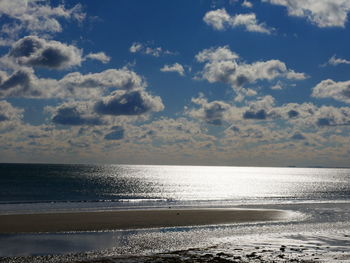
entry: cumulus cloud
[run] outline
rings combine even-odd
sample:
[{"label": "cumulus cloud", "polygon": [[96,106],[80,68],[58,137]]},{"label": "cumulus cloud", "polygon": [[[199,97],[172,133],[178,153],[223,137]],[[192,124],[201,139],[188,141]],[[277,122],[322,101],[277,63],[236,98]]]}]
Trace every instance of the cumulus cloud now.
[{"label": "cumulus cloud", "polygon": [[177,72],[180,76],[184,76],[185,75],[185,71],[183,66],[182,65],[178,63],[174,63],[173,65],[164,65],[160,70],[160,71],[165,72]]},{"label": "cumulus cloud", "polygon": [[312,89],[312,96],[318,98],[332,98],[336,100],[341,101],[346,103],[350,103],[350,81],[338,82],[336,82],[330,79],[327,79],[322,81],[318,84]]},{"label": "cumulus cloud", "polygon": [[230,50],[229,46],[223,46],[221,47],[214,47],[207,49],[205,49],[198,53],[195,57],[198,62],[206,62],[225,61],[233,61],[239,58],[239,55],[234,52]]},{"label": "cumulus cloud", "polygon": [[289,16],[293,16],[306,18],[312,23],[321,28],[326,27],[345,27],[347,20],[347,16],[350,9],[350,2],[347,0],[321,0],[305,0],[301,1],[293,0],[262,0],[263,2],[267,2],[276,5],[284,6],[287,8]]},{"label": "cumulus cloud", "polygon": [[252,32],[256,32],[268,34],[272,33],[273,29],[269,28],[263,23],[258,23],[255,13],[245,14],[229,15],[225,9],[218,9],[216,10],[210,11],[206,13],[203,19],[205,23],[212,27],[216,30],[224,30],[228,27],[234,28],[237,27],[243,27],[247,31]]},{"label": "cumulus cloud", "polygon": [[120,69],[110,69],[97,73],[81,74],[80,72],[76,72],[70,73],[63,77],[59,82],[63,87],[78,88],[96,88],[100,87],[107,88],[112,87],[120,89],[124,89],[128,90],[142,88],[146,85],[143,81],[141,77],[134,72],[126,68]]},{"label": "cumulus cloud", "polygon": [[175,53],[168,50],[164,49],[161,47],[155,47],[148,45],[150,44],[145,44],[137,42],[133,42],[129,49],[129,51],[132,53],[140,53],[146,55],[154,56],[155,57],[159,57],[165,55],[174,55]]},{"label": "cumulus cloud", "polygon": [[245,85],[251,84],[261,80],[265,80],[270,81],[282,78],[290,80],[302,80],[306,78],[305,73],[298,73],[290,69],[288,69],[284,62],[277,60],[260,61],[249,64],[238,61],[239,56],[230,50],[228,46],[206,49],[198,53],[196,56],[197,62],[206,62],[203,69],[199,74],[199,78],[205,79],[211,83],[220,82],[230,84],[235,91],[241,96],[247,96],[247,90],[243,89]]},{"label": "cumulus cloud", "polygon": [[219,30],[224,30],[226,26],[226,24],[228,24],[231,18],[231,16],[227,13],[225,9],[219,9],[211,11],[210,11],[206,13],[203,19],[205,23],[213,27],[214,29]]},{"label": "cumulus cloud", "polygon": [[282,90],[284,87],[283,83],[279,81],[274,85],[270,87],[272,88],[270,89],[275,90]]},{"label": "cumulus cloud", "polygon": [[2,0],[0,3],[0,16],[5,17],[10,21],[3,25],[2,38],[9,41],[0,41],[0,43],[7,45],[11,44],[12,37],[16,37],[21,31],[28,32],[32,32],[36,34],[55,33],[62,31],[61,19],[67,20],[70,19],[81,21],[85,18],[85,14],[82,10],[82,6],[78,4],[69,9],[65,8],[64,5],[59,5],[55,7],[50,6],[49,2],[42,1],[12,0]]},{"label": "cumulus cloud", "polygon": [[88,59],[97,60],[105,64],[109,62],[111,58],[108,56],[103,52],[99,52],[95,53],[90,53],[84,57],[86,58],[84,59]]},{"label": "cumulus cloud", "polygon": [[133,53],[141,52],[142,49],[143,51],[143,45],[141,43],[136,42],[132,43],[132,44],[129,49],[130,52]]},{"label": "cumulus cloud", "polygon": [[187,108],[185,113],[189,116],[203,121],[209,124],[217,125],[232,124],[230,127],[237,127],[237,124],[249,125],[258,124],[263,121],[267,125],[274,125],[282,127],[286,130],[286,127],[298,127],[305,130],[329,127],[336,127],[350,125],[350,108],[344,107],[323,106],[319,107],[311,103],[291,103],[275,106],[275,99],[271,96],[260,97],[256,100],[247,101],[242,105],[238,106],[221,101],[214,101],[210,102],[202,95],[191,100],[200,107],[192,109]]},{"label": "cumulus cloud", "polygon": [[300,104],[296,103],[288,103],[281,106],[275,107],[271,107],[270,110],[271,115],[281,118],[294,123],[298,122],[302,123],[306,125],[313,125],[311,119],[315,114],[318,110],[318,109],[314,104],[310,103],[304,103]]},{"label": "cumulus cloud", "polygon": [[342,64],[350,64],[350,60],[345,59],[341,58],[337,58],[334,54],[328,61],[328,62],[320,66],[332,65],[330,66],[336,66]]},{"label": "cumulus cloud", "polygon": [[134,72],[126,68],[116,69],[110,69],[97,73],[82,74],[78,72],[73,72],[66,75],[62,78],[58,80],[52,79],[37,78],[32,69],[24,68],[9,76],[4,72],[0,72],[0,97],[18,97],[41,98],[67,98],[90,99],[94,99],[103,95],[104,91],[108,88],[131,90],[136,89],[144,89],[147,85],[142,79],[141,77]]},{"label": "cumulus cloud", "polygon": [[258,23],[256,16],[253,12],[249,14],[239,14],[232,17],[230,23],[232,27],[241,27],[245,28],[246,31],[253,32],[257,32],[261,33],[270,34],[273,32],[273,29],[266,26],[265,23]]},{"label": "cumulus cloud", "polygon": [[94,107],[95,112],[99,114],[106,115],[112,115],[116,116],[123,115],[140,115],[152,112],[158,112],[163,110],[164,106],[162,102],[160,97],[149,95],[145,90],[125,91],[118,90],[111,93],[111,95],[105,97],[101,100],[96,103]]},{"label": "cumulus cloud", "polygon": [[52,119],[53,123],[57,124],[66,125],[97,125],[101,124],[100,120],[99,119],[82,117],[80,113],[77,109],[76,107],[63,107],[59,109],[58,109],[57,113]]},{"label": "cumulus cloud", "polygon": [[350,125],[350,108],[345,107],[335,108],[337,107],[327,106],[321,106],[315,114],[316,124],[321,127],[334,126],[339,126]]},{"label": "cumulus cloud", "polygon": [[247,102],[247,106],[248,105],[250,109],[257,110],[261,109],[268,110],[272,108],[275,104],[275,98],[270,95],[266,95],[268,96],[259,97],[257,100],[249,101]]},{"label": "cumulus cloud", "polygon": [[38,88],[34,87],[37,79],[31,69],[24,68],[14,72],[10,75],[8,75],[4,72],[0,72],[0,97],[38,97],[42,95],[42,94]]},{"label": "cumulus cloud", "polygon": [[33,67],[42,67],[52,69],[66,69],[75,66],[80,65],[82,61],[82,51],[76,47],[72,45],[67,45],[57,41],[50,41],[40,38],[36,36],[28,36],[19,40],[13,45],[9,54],[9,57],[13,58],[19,65],[23,65]]},{"label": "cumulus cloud", "polygon": [[304,103],[300,104],[294,103],[289,103],[281,106],[271,108],[269,112],[270,116],[276,119],[284,120],[290,123],[294,126],[306,128],[319,127],[323,127],[340,126],[350,125],[350,108],[346,107],[323,106],[319,107],[311,103]]},{"label": "cumulus cloud", "polygon": [[259,98],[258,100],[254,101],[247,102],[247,106],[245,111],[244,111],[242,115],[243,119],[248,120],[265,120],[269,118],[273,118],[275,117],[273,111],[272,112],[275,103],[275,99],[271,96],[268,96],[270,95]]},{"label": "cumulus cloud", "polygon": [[29,70],[21,70],[13,73],[12,75],[8,76],[5,72],[1,72],[0,77],[0,90],[6,90],[20,86],[22,86],[26,89],[29,88],[30,84],[31,78],[30,74],[33,73]]},{"label": "cumulus cloud", "polygon": [[[0,100],[0,141],[2,137],[3,138],[6,138],[2,135],[7,134],[8,134],[12,137],[15,136],[15,130],[18,130],[19,126],[20,128],[23,123],[22,122],[24,110],[20,108],[18,108],[14,106],[10,103],[4,100]],[[5,145],[6,141],[7,140],[3,140],[1,144],[1,145]]]},{"label": "cumulus cloud", "polygon": [[253,6],[254,5],[250,2],[246,0],[244,0],[242,4],[242,6],[248,8],[252,8]]},{"label": "cumulus cloud", "polygon": [[199,119],[209,124],[219,126],[228,121],[232,120],[232,114],[239,114],[237,110],[235,113],[235,108],[231,105],[225,102],[221,101],[215,101],[209,102],[202,94],[197,98],[192,98],[193,103],[200,107],[196,109],[187,109],[186,112],[187,115],[193,117],[191,118]]},{"label": "cumulus cloud", "polygon": [[71,102],[67,102],[62,104],[57,107],[46,107],[46,111],[52,113],[52,122],[55,124],[74,126],[83,125],[101,125],[105,122],[99,117],[90,113],[91,111],[88,103]]},{"label": "cumulus cloud", "polygon": [[246,121],[250,120],[251,122],[258,121],[272,120],[276,119],[281,118],[280,114],[276,110],[275,104],[275,100],[272,96],[268,96],[260,97],[256,100],[246,101],[245,104],[239,107],[227,103],[223,101],[215,101],[209,102],[202,94],[197,98],[193,98],[192,102],[200,106],[199,108],[195,109],[187,109],[186,114],[190,116],[204,121],[209,124],[216,125],[223,125],[225,121],[227,123],[232,123],[238,121]]},{"label": "cumulus cloud", "polygon": [[4,100],[0,100],[0,123],[7,122],[15,121],[19,121],[22,119],[23,115],[23,109],[17,108],[13,106],[8,102]]}]

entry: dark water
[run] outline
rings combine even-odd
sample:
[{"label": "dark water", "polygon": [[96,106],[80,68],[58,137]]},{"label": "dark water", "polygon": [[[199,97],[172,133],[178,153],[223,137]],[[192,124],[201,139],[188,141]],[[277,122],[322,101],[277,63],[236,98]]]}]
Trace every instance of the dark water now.
[{"label": "dark water", "polygon": [[140,193],[152,191],[151,188],[136,178],[126,176],[128,173],[121,167],[117,166],[113,167],[88,165],[66,165],[44,164],[0,164],[0,202],[31,202],[54,201],[80,201],[87,200],[91,201],[104,200],[117,200],[123,198],[131,198],[131,195],[136,192]]}]

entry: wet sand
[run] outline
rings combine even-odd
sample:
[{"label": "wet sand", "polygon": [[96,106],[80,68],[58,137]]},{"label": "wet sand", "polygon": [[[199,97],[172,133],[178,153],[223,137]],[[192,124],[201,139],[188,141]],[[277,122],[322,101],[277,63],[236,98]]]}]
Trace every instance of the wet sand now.
[{"label": "wet sand", "polygon": [[155,209],[151,210],[145,209],[143,210],[126,210],[110,211],[88,212],[53,213],[31,214],[0,215],[0,234],[20,233],[57,232],[80,231],[117,230],[168,227],[191,226],[241,223],[248,222],[253,222],[272,221],[285,219],[288,214],[284,211],[277,210],[225,209]]}]

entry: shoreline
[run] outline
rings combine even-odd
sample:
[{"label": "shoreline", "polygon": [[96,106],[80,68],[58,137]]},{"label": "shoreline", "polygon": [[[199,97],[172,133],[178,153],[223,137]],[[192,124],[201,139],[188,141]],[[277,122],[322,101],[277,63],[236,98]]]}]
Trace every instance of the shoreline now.
[{"label": "shoreline", "polygon": [[287,218],[288,211],[278,210],[256,209],[239,209],[223,208],[217,209],[213,208],[209,209],[182,209],[171,208],[167,209],[144,209],[90,212],[67,212],[51,213],[29,214],[18,214],[0,215],[0,234],[35,233],[58,232],[93,231],[139,229],[171,227],[177,227],[196,226],[259,222],[283,220]]}]

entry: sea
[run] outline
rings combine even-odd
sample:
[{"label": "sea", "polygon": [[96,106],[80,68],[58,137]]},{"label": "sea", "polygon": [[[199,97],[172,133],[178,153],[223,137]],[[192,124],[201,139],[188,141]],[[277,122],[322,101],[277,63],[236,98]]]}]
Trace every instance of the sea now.
[{"label": "sea", "polygon": [[136,257],[135,262],[141,261],[141,257],[178,251],[195,251],[199,255],[231,254],[234,249],[241,258],[252,253],[258,253],[257,248],[265,250],[261,257],[281,259],[281,246],[293,248],[287,256],[301,258],[315,262],[350,262],[350,169],[328,168],[233,167],[209,166],[125,165],[47,164],[0,164],[0,214],[50,213],[56,212],[108,211],[121,209],[184,208],[233,208],[282,209],[290,212],[290,219],[281,222],[257,223],[132,230],[99,231],[59,233],[13,234],[0,234],[0,262],[68,262],[76,260],[95,260],[100,257],[113,259],[113,262],[123,262],[124,256]]}]

